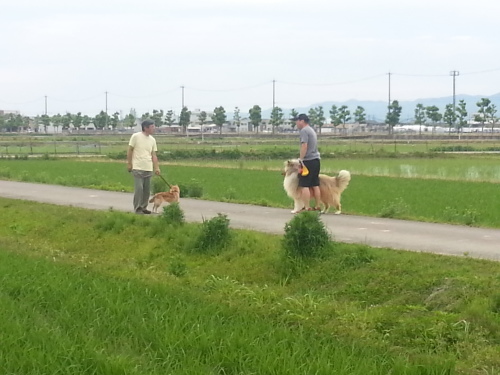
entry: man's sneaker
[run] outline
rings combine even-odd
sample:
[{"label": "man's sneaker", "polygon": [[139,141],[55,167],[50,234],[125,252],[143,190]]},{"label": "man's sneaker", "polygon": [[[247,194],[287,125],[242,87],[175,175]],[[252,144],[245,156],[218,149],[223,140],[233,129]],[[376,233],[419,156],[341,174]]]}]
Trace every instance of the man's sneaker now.
[{"label": "man's sneaker", "polygon": [[151,214],[151,211],[147,210],[148,209],[143,209],[142,212],[144,214]]}]

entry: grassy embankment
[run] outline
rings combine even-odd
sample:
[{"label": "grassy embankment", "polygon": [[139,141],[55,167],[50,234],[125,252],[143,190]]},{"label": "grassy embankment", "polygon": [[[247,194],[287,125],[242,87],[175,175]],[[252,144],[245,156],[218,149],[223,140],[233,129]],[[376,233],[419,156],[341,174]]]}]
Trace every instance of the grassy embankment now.
[{"label": "grassy embankment", "polygon": [[193,252],[193,243],[200,234],[199,224],[167,225],[162,217],[152,218],[117,212],[103,212],[0,199],[0,276],[0,315],[0,367],[4,373],[42,374],[53,373],[76,374],[333,374],[500,374],[500,324],[499,263],[487,261],[371,248],[365,246],[334,243],[331,253],[320,261],[312,261],[295,274],[287,274],[282,258],[281,237],[244,231],[232,231],[231,244],[212,253]]}]

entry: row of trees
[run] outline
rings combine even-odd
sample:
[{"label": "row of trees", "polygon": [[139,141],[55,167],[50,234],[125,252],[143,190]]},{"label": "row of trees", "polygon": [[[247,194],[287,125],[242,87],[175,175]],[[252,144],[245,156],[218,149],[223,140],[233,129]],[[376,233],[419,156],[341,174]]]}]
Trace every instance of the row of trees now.
[{"label": "row of trees", "polygon": [[[158,128],[163,125],[171,126],[177,122],[182,128],[185,133],[192,120],[192,113],[187,107],[183,107],[177,119],[173,110],[164,111],[155,109],[151,113],[147,112],[138,117],[134,110],[120,120],[118,111],[110,116],[104,110],[93,117],[87,115],[67,113],[63,115],[59,114],[51,116],[45,115],[37,116],[33,119],[19,114],[0,115],[0,130],[13,132],[32,127],[38,128],[43,127],[45,133],[51,124],[57,132],[59,128],[68,129],[72,126],[78,129],[87,128],[92,124],[97,129],[115,129],[120,125],[126,128],[132,128],[136,126],[137,120],[148,118],[152,119]],[[468,124],[468,116],[465,100],[460,100],[457,106],[450,104],[446,105],[444,112],[440,114],[438,106],[426,106],[418,103],[415,109],[414,123],[423,126],[430,122],[434,127],[440,122],[448,125],[451,132],[452,128],[459,130]],[[365,109],[358,105],[352,114],[347,106],[340,106],[332,105],[329,111],[329,122],[335,126],[344,126],[352,120],[356,123],[366,123]],[[498,120],[496,106],[487,98],[482,98],[477,104],[478,110],[473,119],[484,129],[485,124],[491,124],[492,130]],[[309,108],[308,113],[311,125],[320,131],[327,121],[323,106]],[[395,99],[388,108],[385,122],[391,130],[400,122],[402,108]],[[257,132],[262,124],[262,109],[258,104],[248,110],[248,122]],[[225,107],[219,106],[214,109],[210,116],[211,122],[217,126],[221,132],[224,124],[228,123]],[[277,106],[272,109],[269,122],[273,131],[286,122],[283,110]],[[235,106],[232,123],[239,129],[242,123],[242,119],[239,108]],[[197,116],[197,123],[202,126],[210,120],[207,112],[201,111]],[[290,120],[299,114],[296,110],[292,109],[289,114]],[[296,123],[292,121],[290,126],[294,127]]]},{"label": "row of trees", "polygon": [[[0,115],[0,130],[15,132],[24,129],[34,128],[38,129],[42,126],[46,133],[49,126],[53,126],[57,131],[59,128],[68,129],[72,126],[79,129],[88,127],[92,124],[98,129],[110,128],[114,129],[121,123],[125,124],[127,119],[120,121],[118,111],[111,116],[102,111],[100,113],[93,117],[86,115],[82,115],[81,112],[74,114],[67,113],[63,115],[57,114],[52,116],[46,115],[37,116],[33,119],[19,114],[14,114]],[[131,126],[135,126],[135,119],[134,122]]]},{"label": "row of trees", "polygon": [[[466,102],[461,99],[457,105],[447,104],[442,114],[437,106],[425,106],[422,104],[417,104],[414,113],[415,114],[414,121],[415,125],[420,125],[420,134],[423,124],[424,126],[429,120],[434,127],[439,123],[445,123],[449,128],[450,133],[453,128],[459,131],[468,124],[468,114],[466,108]],[[482,98],[476,105],[479,110],[474,115],[473,120],[481,125],[482,131],[484,131],[485,124],[490,124],[492,131],[498,121],[496,105],[492,103],[490,99],[486,98]],[[386,119],[386,123],[392,128],[400,122],[400,117],[402,108],[395,99],[388,108],[388,113]]]}]

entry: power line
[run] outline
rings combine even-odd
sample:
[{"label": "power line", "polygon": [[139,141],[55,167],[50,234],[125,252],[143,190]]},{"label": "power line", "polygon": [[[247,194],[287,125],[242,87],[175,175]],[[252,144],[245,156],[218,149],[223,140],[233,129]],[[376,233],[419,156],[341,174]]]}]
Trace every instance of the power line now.
[{"label": "power line", "polygon": [[395,73],[391,73],[394,75],[401,76],[418,77],[444,77],[448,75],[444,74],[411,74]]},{"label": "power line", "polygon": [[189,87],[185,87],[187,88],[194,91],[211,92],[222,92],[241,91],[251,89],[263,86],[268,84],[270,82],[268,81],[266,82],[250,86],[238,88],[228,89],[204,89]]},{"label": "power line", "polygon": [[494,69],[479,71],[474,72],[462,73],[462,75],[468,75],[483,74],[498,71],[500,71],[500,68],[494,68]]},{"label": "power line", "polygon": [[361,79],[348,81],[342,81],[330,83],[315,83],[317,84],[309,83],[301,83],[293,82],[279,81],[279,83],[292,85],[311,86],[330,86],[341,85],[365,81],[384,76],[386,74],[379,74],[374,76],[366,77]]},{"label": "power line", "polygon": [[158,93],[145,95],[135,96],[130,96],[118,94],[110,92],[107,93],[110,94],[110,95],[123,98],[136,99],[147,98],[163,96],[163,95],[168,94],[173,92],[178,91],[179,88],[177,87],[163,92]]},{"label": "power line", "polygon": [[58,99],[57,97],[55,98],[51,96],[51,99],[59,102],[70,103],[87,101],[95,99],[100,98],[102,94],[99,94],[97,95],[81,99],[69,99],[71,100],[65,99]]}]

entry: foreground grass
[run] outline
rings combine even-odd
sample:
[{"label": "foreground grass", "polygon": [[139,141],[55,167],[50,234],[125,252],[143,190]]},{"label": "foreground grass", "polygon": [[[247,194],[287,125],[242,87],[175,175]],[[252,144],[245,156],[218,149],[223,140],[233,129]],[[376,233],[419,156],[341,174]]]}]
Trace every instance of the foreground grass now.
[{"label": "foreground grass", "polygon": [[[422,178],[410,178],[357,175],[353,172],[351,183],[342,196],[343,213],[398,218],[404,219],[499,228],[498,211],[500,204],[500,197],[497,183],[470,181],[456,181]],[[202,190],[202,199],[236,202],[278,207],[291,207],[291,201],[286,195],[282,187],[283,179],[279,171],[282,162],[274,161],[277,170],[236,168],[222,168],[218,166],[199,166],[171,165],[163,166],[163,174],[170,183],[175,183],[185,187],[195,185]],[[133,182],[131,176],[125,170],[124,163],[63,160],[0,160],[0,178],[26,181],[120,191],[133,191]]]},{"label": "foreground grass", "polygon": [[[362,346],[343,345],[330,335],[301,326],[293,326],[284,321],[263,319],[250,312],[236,311],[219,303],[207,302],[185,289],[108,277],[80,268],[61,266],[48,261],[34,260],[0,250],[0,272],[3,276],[0,288],[0,335],[2,342],[0,349],[0,367],[3,373],[39,375],[52,374],[287,374],[385,374],[389,373],[422,374],[421,366],[406,364],[403,358],[378,352]],[[449,372],[450,362],[433,367],[424,366],[425,374],[444,374]]]},{"label": "foreground grass", "polygon": [[200,225],[167,226],[160,217],[152,218],[117,212],[100,212],[0,199],[0,264],[1,334],[0,365],[8,364],[4,372],[39,374],[52,373],[157,374],[289,374],[500,374],[500,324],[500,264],[488,261],[395,251],[336,243],[332,254],[322,261],[310,263],[297,274],[288,274],[281,258],[280,237],[244,231],[232,231],[233,238],[230,246],[210,254],[193,253],[193,243],[200,231]]}]

